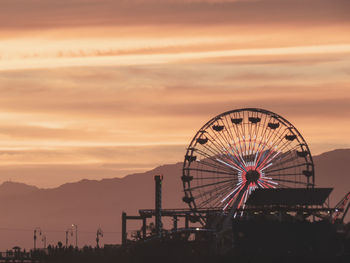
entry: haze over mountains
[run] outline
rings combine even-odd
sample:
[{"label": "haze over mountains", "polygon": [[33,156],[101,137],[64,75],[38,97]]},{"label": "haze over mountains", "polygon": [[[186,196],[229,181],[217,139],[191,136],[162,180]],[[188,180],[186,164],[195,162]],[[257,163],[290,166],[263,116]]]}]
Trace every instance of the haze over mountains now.
[{"label": "haze over mountains", "polygon": [[[0,185],[0,205],[1,209],[0,224],[0,250],[3,251],[16,245],[26,248],[33,248],[33,231],[34,227],[40,227],[47,238],[47,244],[57,244],[58,241],[65,242],[65,232],[73,223],[78,225],[79,247],[85,244],[95,245],[96,230],[100,225],[104,232],[103,243],[120,243],[121,219],[121,214],[123,210],[130,214],[136,214],[139,208],[154,208],[154,174],[164,174],[163,193],[163,208],[176,208],[185,207],[181,199],[183,195],[181,177],[182,162],[177,164],[164,165],[147,172],[129,175],[123,178],[104,179],[99,181],[91,180],[84,180],[74,183],[68,183],[56,188],[48,189],[41,189],[21,183],[7,182]],[[316,183],[318,187],[335,187],[331,196],[331,205],[335,205],[350,189],[350,177],[347,167],[350,162],[350,149],[340,149],[314,156],[314,160],[316,167]],[[140,225],[133,223],[128,226],[128,229],[138,229]],[[39,236],[36,247],[42,247],[42,242]],[[74,237],[69,236],[69,243],[73,243]]]}]

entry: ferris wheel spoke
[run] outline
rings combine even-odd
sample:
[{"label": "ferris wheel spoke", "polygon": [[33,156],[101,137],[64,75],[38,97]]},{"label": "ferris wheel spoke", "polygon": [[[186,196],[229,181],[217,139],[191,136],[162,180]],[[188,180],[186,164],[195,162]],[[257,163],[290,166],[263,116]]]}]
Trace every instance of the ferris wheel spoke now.
[{"label": "ferris wheel spoke", "polygon": [[281,152],[280,148],[279,150],[278,148],[281,142],[278,137],[278,142],[272,142],[271,141],[270,146],[268,146],[266,150],[270,152],[270,153],[277,152]]},{"label": "ferris wheel spoke", "polygon": [[275,187],[271,185],[267,182],[265,181],[267,180],[258,180],[257,182],[257,186],[260,188],[266,189],[267,188],[273,188]]},{"label": "ferris wheel spoke", "polygon": [[193,171],[201,172],[205,173],[214,174],[223,174],[232,175],[230,176],[220,176],[201,178],[193,178],[194,180],[199,179],[220,179],[235,178],[233,177],[238,175],[237,174],[227,173],[218,171],[202,169],[192,168],[186,168],[186,170]]},{"label": "ferris wheel spoke", "polygon": [[229,150],[226,147],[227,143],[228,145],[229,143],[225,137],[223,137],[222,133],[224,132],[223,130],[218,132],[214,131],[212,127],[211,126],[211,131],[212,131],[214,136],[219,143],[221,147],[227,151]]},{"label": "ferris wheel spoke", "polygon": [[[291,132],[291,128],[289,128],[286,133],[281,134],[280,141],[281,142],[283,142],[282,145],[278,145],[278,147],[280,151],[284,151],[287,148],[291,146],[294,140],[290,140],[286,138],[289,136],[291,136],[287,134]],[[290,148],[295,149],[301,146],[300,145],[299,143],[297,144]]]},{"label": "ferris wheel spoke", "polygon": [[279,188],[293,188],[290,186],[288,186],[284,184],[280,183],[278,183]]},{"label": "ferris wheel spoke", "polygon": [[[219,148],[215,142],[217,141],[212,141],[216,138],[211,137],[210,133],[209,135],[210,139],[209,142],[212,144],[203,145],[203,148],[207,150],[209,152],[215,156],[216,155],[221,155],[222,153],[222,148]],[[208,152],[207,154],[209,155]]]},{"label": "ferris wheel spoke", "polygon": [[[264,140],[266,141],[266,138],[269,137],[270,134],[274,132],[273,131],[272,129],[266,129],[266,127],[263,131],[261,135],[261,139],[259,143],[256,151],[259,152],[263,151],[265,147]],[[263,126],[264,125],[265,127],[267,118],[265,118]],[[273,117],[269,116],[269,121],[267,122],[270,122],[272,118]],[[268,130],[268,132],[266,131]]]},{"label": "ferris wheel spoke", "polygon": [[[274,166],[279,166],[287,163],[293,161],[289,159],[292,159],[293,157],[284,161],[280,162],[277,160],[283,160],[283,158],[287,156],[292,153],[292,152],[297,146],[295,148],[291,149],[287,152],[280,154],[282,152],[278,151],[271,159],[267,160],[266,161],[264,164],[265,168],[268,164],[269,163],[271,163],[271,167]],[[279,158],[275,161],[277,162],[272,163],[271,162],[278,154],[279,156]],[[269,158],[268,156],[266,159]],[[261,163],[260,166],[262,165]]]},{"label": "ferris wheel spoke", "polygon": [[[233,204],[231,208],[231,211],[234,211],[241,206],[241,204],[243,201],[244,195],[249,185],[248,183],[245,183],[242,187],[235,195],[227,204],[224,208],[224,210],[233,202]],[[234,200],[234,202],[232,201]]]},{"label": "ferris wheel spoke", "polygon": [[213,194],[214,193],[220,190],[228,188],[232,188],[232,184],[233,183],[230,182],[226,183],[222,185],[215,187],[212,188],[212,189],[205,191],[200,191],[198,190],[197,189],[198,193],[197,195],[193,195],[194,198],[197,199],[208,195],[212,196]]},{"label": "ferris wheel spoke", "polygon": [[198,163],[212,168],[213,168],[224,171],[228,173],[232,173],[234,171],[231,169],[227,169],[229,168],[223,165],[223,164],[219,162],[214,159],[214,160],[212,159],[208,159],[210,160],[214,162],[214,163],[207,162],[207,161],[202,160]]},{"label": "ferris wheel spoke", "polygon": [[280,152],[269,151],[266,156],[264,156],[263,160],[259,163],[255,166],[262,171],[263,170],[272,165],[272,163],[270,163]]},{"label": "ferris wheel spoke", "polygon": [[[233,127],[233,131],[237,134],[236,141],[233,137],[232,141],[236,151],[235,151],[238,156],[243,160],[243,159],[242,155],[246,152],[246,148],[244,140],[244,135],[240,135],[238,127],[231,126]],[[236,126],[240,126],[245,124],[237,124],[239,125],[234,125]]]},{"label": "ferris wheel spoke", "polygon": [[280,174],[275,174],[265,173],[265,176],[270,177],[281,177],[279,176],[283,177],[294,176],[299,176],[304,174],[298,173],[290,173],[284,174],[286,173]]},{"label": "ferris wheel spoke", "polygon": [[242,129],[241,130],[242,138],[241,139],[243,146],[244,149],[243,152],[245,155],[247,152],[247,142],[246,137],[247,139],[246,128],[246,123],[242,122],[242,124],[238,127]]},{"label": "ferris wheel spoke", "polygon": [[[208,166],[215,167],[213,168],[221,169],[228,172],[231,172],[231,170],[229,169],[221,163],[217,161],[215,157],[208,154],[200,150],[196,150],[196,153],[198,153],[202,156],[206,158],[205,159],[199,160],[196,161],[203,164],[206,164]],[[210,160],[215,163],[217,164],[210,164],[206,161]]]},{"label": "ferris wheel spoke", "polygon": [[252,149],[252,153],[257,153],[258,151],[260,141],[259,140],[259,134],[261,126],[265,124],[265,120],[266,121],[264,118],[264,123],[261,125],[262,124],[256,125],[258,126],[255,130],[254,139]]},{"label": "ferris wheel spoke", "polygon": [[[232,126],[237,138],[238,138],[239,148],[241,149],[239,149],[241,153],[245,152],[245,150],[241,142],[243,142],[244,135],[243,130],[243,129],[238,128],[243,125],[245,124],[242,123],[233,125]],[[244,120],[244,116],[243,116],[239,114],[238,116],[236,115],[234,115],[235,119],[240,119]],[[240,131],[241,129],[241,133]],[[230,117],[231,119],[231,116]]]},{"label": "ferris wheel spoke", "polygon": [[304,185],[306,186],[310,184],[304,182],[296,181],[281,179],[273,178],[274,181],[281,182],[290,183]]},{"label": "ferris wheel spoke", "polygon": [[233,196],[233,199],[237,193],[238,195],[238,193],[244,186],[244,184],[237,184],[233,190],[227,194],[225,194],[225,196],[221,201],[221,203],[225,202],[228,199]]},{"label": "ferris wheel spoke", "polygon": [[[222,152],[220,148],[217,148],[216,144],[211,140],[214,140],[210,138],[210,140],[208,140],[210,144],[202,145],[202,146],[207,152],[202,151],[197,148],[196,151],[201,153],[203,156],[210,157],[222,154]],[[207,136],[210,137],[212,136]],[[210,155],[211,154],[213,155]]]},{"label": "ferris wheel spoke", "polygon": [[231,144],[229,141],[227,145],[231,148],[228,151],[226,147],[224,148],[226,153],[226,154],[231,156],[231,158],[234,158],[237,164],[241,166],[242,165],[244,165],[244,158],[242,156],[242,151],[239,150],[236,145],[237,144],[233,139]]},{"label": "ferris wheel spoke", "polygon": [[272,180],[267,179],[263,180],[259,180],[258,182],[259,186],[261,186],[263,188],[277,188],[277,185],[280,189],[281,187],[286,188],[290,188],[290,186],[285,185],[280,182],[275,182],[274,183],[275,179],[274,177]]},{"label": "ferris wheel spoke", "polygon": [[272,148],[268,146],[269,140],[269,135],[270,137],[272,133],[273,135],[273,132],[269,132],[267,135],[267,137],[265,137],[261,138],[261,141],[260,146],[258,150],[260,152],[262,152],[267,151],[271,149]]},{"label": "ferris wheel spoke", "polygon": [[[262,133],[260,137],[258,133],[256,136],[258,137],[256,138],[261,137],[261,139],[260,139],[258,144],[257,145],[256,152],[260,152],[262,151],[264,146],[263,139],[264,138],[265,138],[267,130],[266,128]],[[265,126],[266,119],[266,117],[263,125]],[[270,134],[271,130],[271,128],[269,132]],[[271,117],[270,118],[271,120]]]},{"label": "ferris wheel spoke", "polygon": [[[231,175],[231,177],[209,177],[213,179],[220,178],[234,178],[232,177],[237,175],[237,174],[226,172],[211,170],[195,168],[185,168],[186,170],[195,171],[206,172],[204,173],[220,174]],[[195,179],[197,179],[196,177]]]},{"label": "ferris wheel spoke", "polygon": [[[298,157],[295,155],[293,155],[293,151],[295,153],[293,149],[291,149],[291,150],[280,155],[278,159],[275,161],[271,167],[280,166],[286,165],[286,164],[294,162],[298,160]],[[290,158],[287,158],[288,157]]]},{"label": "ferris wheel spoke", "polygon": [[232,158],[226,158],[222,156],[222,152],[217,154],[213,156],[210,155],[200,150],[197,150],[197,152],[198,152],[203,156],[207,158],[213,160],[211,161],[217,162],[217,158],[214,156],[218,156],[218,155],[226,159],[230,162],[233,161],[230,159],[233,159],[236,163],[238,165],[242,165],[242,164],[237,156],[233,156],[229,153],[225,154],[228,155]]},{"label": "ferris wheel spoke", "polygon": [[235,181],[239,180],[231,177],[199,177],[201,178],[193,178],[193,180],[209,180],[224,179],[230,179],[230,178],[234,181],[237,180]]},{"label": "ferris wheel spoke", "polygon": [[[208,198],[204,200],[200,203],[199,203],[198,207],[203,207],[209,204],[209,202],[212,206],[216,207],[216,199],[218,199],[220,198],[220,194],[211,194],[213,193],[217,193],[219,191],[224,191],[229,188],[233,186],[230,185],[226,185],[226,186],[220,189],[213,189],[216,191],[212,191],[212,192]],[[208,194],[207,194],[203,196],[208,196]]]},{"label": "ferris wheel spoke", "polygon": [[216,185],[228,182],[231,182],[235,180],[232,179],[228,179],[230,180],[226,180],[212,183],[208,184],[201,185],[193,187],[186,189],[186,191],[192,191],[198,189],[207,187]]},{"label": "ferris wheel spoke", "polygon": [[222,197],[224,197],[224,198],[220,200],[221,205],[222,204],[228,199],[230,199],[230,197],[235,197],[236,194],[244,187],[244,183],[240,182],[236,184],[235,183],[234,187],[230,186],[232,187],[225,192],[222,192]]},{"label": "ferris wheel spoke", "polygon": [[250,123],[249,119],[250,117],[248,112],[248,116],[247,129],[248,133],[246,137],[247,143],[246,141],[247,145],[247,153],[246,153],[247,155],[251,154],[251,144],[253,124],[251,123]]},{"label": "ferris wheel spoke", "polygon": [[303,164],[299,164],[292,166],[285,167],[278,169],[271,170],[265,171],[266,174],[277,171],[280,171],[294,168],[304,166],[308,164],[306,163],[301,163]]},{"label": "ferris wheel spoke", "polygon": [[[290,147],[290,146],[292,143],[292,141],[285,141],[285,143],[284,141],[280,147],[280,145],[276,145],[276,146],[279,150],[280,151],[282,152],[289,147]],[[295,146],[291,148],[295,148],[295,149],[300,146],[298,145]]]},{"label": "ferris wheel spoke", "polygon": [[[226,146],[221,144],[221,142],[219,142],[219,145],[221,148],[218,147],[218,145],[217,145],[213,143],[212,142],[213,146],[217,149],[213,151],[217,153],[217,155],[222,155],[224,151],[225,155],[226,154],[230,153],[228,149],[227,150]],[[216,139],[209,134],[210,138],[211,136],[212,141],[218,142],[217,141],[217,139]]]},{"label": "ferris wheel spoke", "polygon": [[275,132],[273,132],[269,138],[269,142],[276,142],[280,143],[282,138],[283,138],[284,134],[288,131],[288,127],[284,126],[281,125]]},{"label": "ferris wheel spoke", "polygon": [[260,147],[262,148],[259,148],[259,151],[261,151],[265,150],[266,147],[265,147],[268,143],[271,137],[274,133],[274,132],[271,128],[268,133],[267,131],[266,133],[266,129],[265,131],[263,135],[262,134],[261,142],[262,142]]},{"label": "ferris wheel spoke", "polygon": [[292,157],[290,158],[285,160],[281,159],[284,161],[277,162],[279,161],[274,162],[270,167],[275,167],[282,166],[286,164],[291,163],[299,158],[295,157]]},{"label": "ferris wheel spoke", "polygon": [[[220,146],[221,146],[223,151],[227,154],[231,154],[230,150],[232,149],[228,149],[227,149],[226,145],[230,147],[231,148],[231,143],[230,145],[229,139],[228,141],[226,137],[225,139],[221,133],[224,131],[220,132],[218,137],[218,135],[214,134],[214,136],[218,139],[216,140],[220,141]],[[219,137],[219,136],[225,141],[224,142],[224,144]]]},{"label": "ferris wheel spoke", "polygon": [[289,159],[293,158],[296,158],[295,154],[293,157],[293,152],[294,153],[295,153],[296,147],[294,147],[288,150],[289,151],[284,152],[280,155],[278,159],[280,160],[284,160],[284,158],[288,157],[290,154],[292,157]]},{"label": "ferris wheel spoke", "polygon": [[[232,137],[228,139],[228,146],[230,147],[230,151],[228,151],[228,154],[235,158],[238,164],[243,165],[244,161],[242,161],[243,159],[240,153],[241,153],[239,149],[238,149],[235,141],[233,137]],[[231,143],[230,141],[231,139]]]},{"label": "ferris wheel spoke", "polygon": [[[225,117],[223,117],[225,120],[225,122],[221,118],[221,122],[225,128],[226,129],[222,129],[224,130],[219,134],[226,143],[227,145],[231,145],[229,136],[230,138],[229,132],[230,126],[226,125],[227,124],[227,121]],[[226,122],[226,124],[225,123]]]},{"label": "ferris wheel spoke", "polygon": [[[255,123],[254,123],[251,121],[250,120],[249,113],[248,115],[248,119],[249,139],[249,143],[248,152],[249,154],[254,153],[257,134],[260,128],[262,116],[257,113],[256,117],[255,115],[251,116],[253,118],[259,119],[261,120]],[[253,136],[254,134],[254,138]]]},{"label": "ferris wheel spoke", "polygon": [[[233,144],[236,152],[239,153],[239,151],[235,144],[235,138],[234,136],[231,128],[233,128],[232,123],[232,121],[230,125],[230,119],[229,121],[226,115],[224,118],[224,119],[226,123],[226,127],[228,128],[227,130],[229,138],[231,142],[230,144],[232,147],[232,142]],[[231,120],[230,114],[229,117]]]},{"label": "ferris wheel spoke", "polygon": [[239,167],[235,165],[235,166],[232,165],[227,163],[224,161],[217,158],[218,159],[215,159],[221,163],[225,164],[226,166],[230,167],[235,170],[239,172],[242,172],[246,170],[242,167]]},{"label": "ferris wheel spoke", "polygon": [[221,154],[223,149],[223,147],[220,141],[216,138],[215,134],[212,134],[208,132],[207,135],[209,137],[211,145],[210,144],[211,148],[211,149],[215,149],[215,153],[216,152],[219,154]]},{"label": "ferris wheel spoke", "polygon": [[271,134],[268,138],[266,142],[266,145],[269,145],[270,143],[269,149],[275,148],[276,144],[280,144],[282,140],[283,136],[287,130],[286,126],[285,128],[284,126],[282,130],[282,126],[280,126],[280,128],[276,131]]},{"label": "ferris wheel spoke", "polygon": [[[219,156],[222,155],[222,152],[219,152],[214,149],[210,148],[206,146],[203,148],[205,148],[208,152],[202,151],[203,150],[198,149],[194,150],[202,156],[206,158],[206,159],[210,159],[215,160],[215,156]],[[211,155],[208,153],[209,151],[212,155]]]},{"label": "ferris wheel spoke", "polygon": [[198,204],[198,207],[203,207],[209,204],[212,206],[216,206],[214,203],[216,199],[220,198],[221,194],[222,191],[226,191],[232,187],[232,185],[230,184],[226,184],[221,186],[205,192],[200,194],[195,197],[195,201],[196,200],[198,199],[202,201]]}]

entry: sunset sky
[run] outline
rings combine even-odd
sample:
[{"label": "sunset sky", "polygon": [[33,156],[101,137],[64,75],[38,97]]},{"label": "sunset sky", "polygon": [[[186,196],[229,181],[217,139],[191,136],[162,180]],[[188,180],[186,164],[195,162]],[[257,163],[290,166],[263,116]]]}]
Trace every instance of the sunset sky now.
[{"label": "sunset sky", "polygon": [[43,187],[51,187],[85,178],[96,179],[121,176],[150,169],[158,165],[182,161],[187,146],[197,130],[211,118],[224,111],[245,107],[258,107],[273,111],[283,116],[295,125],[303,135],[314,154],[338,148],[350,148],[350,0],[120,0],[1,0],[0,21],[0,183],[9,180],[23,182]]}]

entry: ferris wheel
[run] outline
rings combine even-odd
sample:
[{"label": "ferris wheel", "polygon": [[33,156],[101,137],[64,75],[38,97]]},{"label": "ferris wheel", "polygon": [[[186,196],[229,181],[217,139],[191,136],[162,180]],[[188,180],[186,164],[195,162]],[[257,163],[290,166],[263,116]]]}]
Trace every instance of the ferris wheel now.
[{"label": "ferris wheel", "polygon": [[196,133],[187,149],[183,166],[183,174],[182,179],[185,196],[183,199],[195,213],[199,209],[217,209],[228,211],[244,208],[249,195],[257,188],[313,188],[315,181],[313,160],[308,146],[299,131],[288,121],[275,113],[266,110],[253,108],[246,108],[225,112],[211,119]]}]

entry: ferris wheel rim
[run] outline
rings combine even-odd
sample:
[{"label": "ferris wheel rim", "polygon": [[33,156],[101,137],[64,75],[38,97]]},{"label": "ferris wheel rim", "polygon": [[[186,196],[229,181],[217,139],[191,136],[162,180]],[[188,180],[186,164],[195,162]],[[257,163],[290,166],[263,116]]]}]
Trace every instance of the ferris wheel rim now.
[{"label": "ferris wheel rim", "polygon": [[[214,123],[222,118],[222,117],[236,113],[248,111],[249,112],[254,112],[263,114],[267,116],[271,116],[279,122],[280,122],[285,126],[293,130],[293,132],[296,132],[298,141],[299,143],[299,138],[303,144],[300,143],[300,146],[305,148],[306,152],[310,154],[308,156],[312,172],[312,181],[310,184],[312,188],[315,185],[314,166],[312,157],[311,152],[304,138],[295,126],[290,122],[282,116],[271,111],[259,108],[240,108],[242,109],[237,109],[224,112],[212,118],[201,127],[196,133],[186,150],[185,160],[183,164],[183,178],[187,174],[186,169],[186,156],[193,155],[193,149],[191,149],[191,146],[196,145],[195,140],[199,138],[198,135],[201,134],[209,127]],[[197,208],[196,202],[194,202],[194,196],[190,188],[186,188],[186,183],[190,187],[189,182],[183,181],[183,186],[186,198],[193,199],[192,201],[188,202],[189,207],[194,213]],[[309,165],[309,163],[306,164]]]}]

